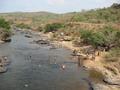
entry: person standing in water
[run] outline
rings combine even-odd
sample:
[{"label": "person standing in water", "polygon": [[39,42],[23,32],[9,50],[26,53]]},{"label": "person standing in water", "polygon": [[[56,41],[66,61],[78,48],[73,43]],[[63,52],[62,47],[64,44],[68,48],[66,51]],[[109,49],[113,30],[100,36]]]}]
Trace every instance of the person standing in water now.
[{"label": "person standing in water", "polygon": [[81,67],[82,65],[82,60],[80,59],[82,59],[80,54],[79,56],[78,54],[78,66]]}]

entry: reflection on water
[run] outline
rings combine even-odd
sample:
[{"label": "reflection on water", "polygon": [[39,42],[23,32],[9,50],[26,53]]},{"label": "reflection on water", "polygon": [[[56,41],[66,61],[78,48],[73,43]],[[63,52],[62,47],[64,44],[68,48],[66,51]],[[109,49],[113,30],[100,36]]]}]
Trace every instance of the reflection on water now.
[{"label": "reflection on water", "polygon": [[[11,61],[12,62],[8,68],[9,69],[8,72],[1,74],[0,75],[0,90],[88,90],[88,86],[87,83],[82,79],[88,77],[88,75],[87,71],[82,68],[79,68],[77,65],[76,61],[74,61],[69,58],[71,53],[70,51],[63,48],[54,49],[50,50],[49,47],[50,46],[43,47],[45,46],[40,46],[36,44],[29,43],[33,41],[33,38],[28,38],[24,37],[24,34],[17,33],[16,35],[12,37],[12,41],[13,42],[0,45],[0,54],[3,55],[7,55],[8,57]],[[65,65],[65,69],[63,70],[61,67],[61,65]]]}]

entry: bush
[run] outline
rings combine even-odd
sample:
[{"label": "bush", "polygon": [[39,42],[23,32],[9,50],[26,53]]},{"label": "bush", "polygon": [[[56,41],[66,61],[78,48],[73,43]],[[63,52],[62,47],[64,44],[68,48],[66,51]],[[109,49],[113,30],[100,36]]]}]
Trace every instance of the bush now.
[{"label": "bush", "polygon": [[84,43],[89,44],[90,44],[91,40],[91,36],[93,35],[93,32],[89,30],[80,30],[80,35],[83,40]]},{"label": "bush", "polygon": [[0,39],[4,41],[5,40],[9,37],[10,37],[11,34],[10,29],[10,23],[6,21],[4,20],[6,19],[0,18]]},{"label": "bush", "polygon": [[83,39],[83,42],[87,44],[89,44],[97,48],[98,47],[103,47],[107,50],[109,50],[114,47],[119,47],[120,42],[119,38],[120,40],[120,31],[118,30],[116,30],[110,27],[106,27],[102,30],[98,31],[83,30],[80,31],[81,39]]},{"label": "bush", "polygon": [[45,32],[44,30],[45,33],[49,32],[53,32],[58,30],[59,28],[63,28],[65,26],[63,24],[59,23],[55,23],[51,24],[47,24],[45,27]]},{"label": "bush", "polygon": [[1,18],[0,19],[0,28],[4,28],[5,30],[9,30],[10,29],[10,25],[9,22],[5,21],[5,19]]},{"label": "bush", "polygon": [[94,32],[89,30],[82,30],[81,32],[80,30],[81,38],[82,38],[84,43],[93,45],[93,46],[97,48],[98,46],[102,46],[104,43],[104,38],[103,34],[99,32],[98,34],[98,32]]},{"label": "bush", "polygon": [[23,23],[19,24],[15,26],[22,29],[29,29],[31,28],[27,25]]}]

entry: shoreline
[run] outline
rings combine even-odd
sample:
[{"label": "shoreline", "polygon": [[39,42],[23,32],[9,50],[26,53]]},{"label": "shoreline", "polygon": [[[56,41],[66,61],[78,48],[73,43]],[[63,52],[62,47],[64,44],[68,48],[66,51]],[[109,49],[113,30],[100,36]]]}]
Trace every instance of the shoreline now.
[{"label": "shoreline", "polygon": [[[120,74],[118,71],[118,75],[114,75],[112,71],[111,71],[106,68],[105,67],[104,63],[102,62],[104,61],[102,57],[106,54],[106,52],[102,52],[101,56],[97,56],[96,55],[95,60],[92,60],[88,59],[83,61],[83,66],[89,70],[89,71],[92,70],[93,70],[101,74],[102,76],[103,74],[103,79],[102,81],[106,84],[97,83],[96,85],[96,83],[92,81],[93,82],[88,82],[89,84],[91,83],[93,90],[120,90]],[[76,50],[79,54],[79,50],[80,51],[82,47],[75,47],[72,43],[71,41],[55,41],[53,40],[54,45],[59,45],[63,47],[67,48],[73,51],[74,50]],[[44,34],[43,32],[44,37],[45,35],[50,41],[51,39],[51,38],[50,34]],[[111,64],[108,64],[109,67]],[[83,55],[85,55],[84,53]],[[107,65],[106,66],[107,68]]]}]

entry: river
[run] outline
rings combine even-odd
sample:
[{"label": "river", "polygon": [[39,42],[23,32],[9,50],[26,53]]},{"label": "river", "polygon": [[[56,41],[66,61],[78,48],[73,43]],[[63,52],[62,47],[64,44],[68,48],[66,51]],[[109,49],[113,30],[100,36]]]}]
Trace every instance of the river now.
[{"label": "river", "polygon": [[[87,83],[87,82],[83,81],[89,77],[89,73],[83,68],[78,66],[77,61],[78,60],[73,60],[71,56],[72,52],[69,50],[64,48],[50,49],[51,46],[49,45],[39,45],[34,43],[30,43],[34,40],[40,38],[40,36],[36,36],[36,34],[32,33],[32,38],[29,38],[25,37],[25,33],[20,31],[17,31],[12,37],[12,42],[8,43],[0,44],[0,53],[1,57],[3,55],[8,56],[8,58],[11,62],[9,66],[8,67],[8,71],[5,73],[1,73],[0,76],[0,90],[89,90],[89,87]],[[65,67],[65,69],[60,68],[63,64]]]}]

